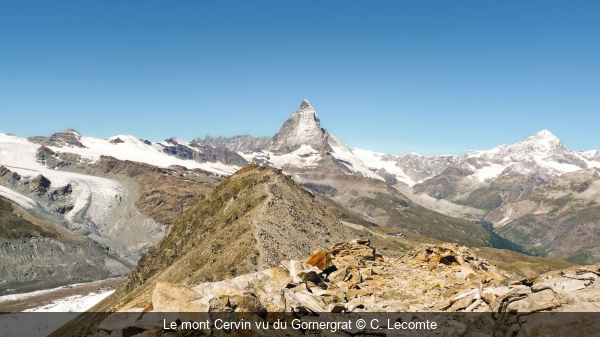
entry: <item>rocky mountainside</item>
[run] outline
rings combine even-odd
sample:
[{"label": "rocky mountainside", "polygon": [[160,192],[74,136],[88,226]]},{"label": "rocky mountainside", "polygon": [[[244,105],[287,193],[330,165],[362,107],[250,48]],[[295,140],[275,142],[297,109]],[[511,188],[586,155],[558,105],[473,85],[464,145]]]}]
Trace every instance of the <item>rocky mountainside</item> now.
[{"label": "rocky mountainside", "polygon": [[[159,335],[165,333],[163,319],[173,322],[179,327],[168,333],[178,337],[190,332],[182,324],[226,317],[236,321],[244,319],[272,324],[282,319],[289,321],[296,319],[302,322],[327,322],[370,317],[387,318],[397,322],[434,320],[437,328],[418,331],[419,335],[443,336],[529,336],[534,331],[542,335],[559,331],[571,333],[593,331],[599,325],[587,321],[583,312],[600,312],[600,307],[595,303],[600,296],[600,266],[573,267],[567,270],[547,273],[532,280],[518,279],[476,255],[467,248],[449,244],[437,245],[423,245],[397,258],[381,256],[368,240],[360,239],[347,243],[337,243],[329,249],[317,250],[308,258],[301,260],[285,260],[275,267],[215,282],[193,283],[157,282],[153,287],[150,306],[130,307],[123,311],[111,314],[86,332],[93,337],[131,332]],[[344,336],[362,334],[397,335],[396,331],[383,328],[340,326],[336,334]],[[253,325],[247,328],[230,331],[243,335],[280,335],[283,331],[260,329]],[[327,332],[328,328],[286,330],[287,335],[298,336]],[[53,334],[68,335],[85,328],[75,321]],[[542,312],[579,312],[578,316],[565,314],[561,316],[531,315]],[[201,333],[210,334],[210,328],[205,328]],[[385,312],[384,316],[373,316],[377,312]]]},{"label": "rocky mountainside", "polygon": [[286,176],[276,170],[255,165],[248,165],[225,180],[207,196],[199,198],[187,210],[180,220],[173,224],[164,239],[152,250],[141,259],[125,285],[112,297],[111,302],[118,307],[147,306],[150,302],[152,290],[157,282],[169,282],[190,284],[227,278],[277,265],[282,259],[299,259],[318,247],[328,247],[335,241],[352,239],[356,235],[332,215],[309,193]]},{"label": "rocky mountainside", "polygon": [[61,148],[72,146],[70,147],[86,148],[81,142],[82,135],[78,132],[72,129],[68,129],[62,132],[55,133],[49,137],[37,136],[32,137],[28,138],[30,142],[45,146],[49,146]]},{"label": "rocky mountainside", "polygon": [[43,287],[55,287],[76,282],[87,282],[107,278],[127,275],[133,266],[123,259],[114,256],[101,247],[89,241],[84,236],[78,235],[50,222],[39,220],[32,216],[21,207],[0,196],[0,295],[13,294],[16,290],[23,291],[37,290]]},{"label": "rocky mountainside", "polygon": [[188,143],[174,137],[159,143],[163,148],[163,152],[183,160],[192,160],[200,163],[204,163],[208,162],[213,163],[221,163],[227,165],[233,165],[242,166],[248,162],[236,152],[231,150],[226,147],[215,147],[204,145],[200,145],[196,143]]},{"label": "rocky mountainside", "polygon": [[279,132],[273,138],[271,143],[266,149],[276,154],[284,154],[293,152],[304,146],[310,147],[314,150],[323,155],[332,151],[328,141],[329,136],[328,132],[321,127],[319,118],[316,112],[309,102],[305,100],[300,104],[300,110],[296,111],[283,125]]},{"label": "rocky mountainside", "polygon": [[255,152],[263,150],[268,145],[272,142],[272,137],[257,137],[257,138],[247,135],[241,135],[228,138],[222,137],[220,136],[215,138],[207,136],[203,139],[199,138],[194,139],[189,143],[196,146],[224,147],[232,151],[251,152]]},{"label": "rocky mountainside", "polygon": [[600,260],[600,249],[597,244],[600,239],[600,207],[598,203],[600,191],[600,174],[597,169],[565,173],[525,197],[503,204],[486,215],[486,219],[494,224],[497,233],[519,244],[532,254],[562,259],[577,263],[595,263]]}]

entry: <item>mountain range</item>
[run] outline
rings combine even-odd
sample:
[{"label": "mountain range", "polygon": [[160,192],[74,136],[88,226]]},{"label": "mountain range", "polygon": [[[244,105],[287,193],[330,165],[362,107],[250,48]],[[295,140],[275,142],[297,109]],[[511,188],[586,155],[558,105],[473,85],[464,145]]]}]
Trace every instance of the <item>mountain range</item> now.
[{"label": "mountain range", "polygon": [[[188,142],[175,137],[156,142],[123,134],[104,139],[87,137],[71,129],[47,137],[39,136],[26,139],[10,134],[0,134],[0,196],[14,208],[68,231],[94,248],[80,258],[86,259],[97,250],[109,255],[100,262],[95,262],[104,275],[123,275],[170,231],[171,227],[200,195],[206,195],[233,173],[250,163],[279,169],[311,193],[344,224],[366,228],[384,228],[404,233],[408,238],[422,242],[433,240],[453,242],[475,247],[495,247],[582,263],[600,262],[599,238],[600,151],[577,152],[568,150],[557,137],[544,130],[516,144],[499,146],[487,151],[469,151],[463,156],[424,156],[414,153],[395,155],[350,148],[322,127],[320,118],[308,101],[303,101],[298,111],[294,112],[273,137],[253,137],[245,135],[228,138],[197,138]],[[3,221],[0,241],[5,242],[7,259],[0,260],[0,291],[6,292],[38,277],[32,272],[46,261],[31,259],[22,272],[17,272],[16,263],[25,255],[37,256],[32,245],[17,248],[13,243],[25,234],[7,234],[10,221]],[[91,280],[98,275],[82,277],[63,272],[64,278],[56,283]],[[45,236],[43,230],[29,232],[28,240],[61,240]]]},{"label": "mountain range", "polygon": [[[141,259],[124,283],[110,296],[56,331],[50,336],[165,335],[181,336],[198,335],[223,335],[222,331],[204,326],[202,332],[191,331],[187,322],[227,320],[273,323],[284,320],[327,321],[373,317],[407,321],[426,318],[435,319],[440,328],[417,332],[426,336],[490,336],[507,331],[511,335],[531,335],[531,330],[546,335],[552,332],[583,334],[597,330],[598,323],[582,312],[598,312],[597,299],[599,294],[600,266],[571,266],[567,263],[491,248],[470,248],[449,243],[417,244],[414,237],[397,237],[381,234],[378,227],[366,227],[339,221],[334,211],[280,170],[249,164],[223,180],[213,191],[193,202],[161,241]],[[248,326],[227,331],[228,335],[259,336],[301,336],[318,334],[320,328],[277,330]],[[358,327],[341,328],[335,335],[397,335],[397,331]],[[577,312],[576,315],[534,315],[537,311]],[[175,322],[166,326],[164,320]]]}]

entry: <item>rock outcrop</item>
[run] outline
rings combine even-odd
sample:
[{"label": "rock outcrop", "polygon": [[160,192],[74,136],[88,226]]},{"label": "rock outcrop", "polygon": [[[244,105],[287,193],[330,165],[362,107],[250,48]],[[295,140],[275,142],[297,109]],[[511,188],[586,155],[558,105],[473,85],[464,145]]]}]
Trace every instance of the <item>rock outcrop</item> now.
[{"label": "rock outcrop", "polygon": [[81,141],[81,134],[76,131],[72,129],[68,129],[62,132],[55,133],[49,137],[43,137],[39,136],[27,138],[30,142],[39,144],[44,146],[63,147],[72,147],[85,148]]},{"label": "rock outcrop", "polygon": [[[308,321],[320,318],[330,320],[334,317],[327,313],[366,314],[378,312],[395,313],[408,320],[426,317],[435,318],[440,328],[423,332],[428,335],[451,336],[459,335],[478,336],[523,336],[542,328],[534,318],[543,321],[545,326],[574,324],[577,320],[559,319],[572,317],[566,314],[553,322],[545,316],[529,316],[537,312],[599,312],[600,287],[598,287],[600,266],[575,267],[567,270],[548,273],[541,276],[532,283],[513,279],[485,260],[476,256],[468,248],[452,244],[424,245],[396,259],[383,257],[364,238],[347,243],[338,243],[328,250],[319,250],[305,261],[287,260],[275,267],[222,281],[188,285],[159,282],[154,286],[151,305],[145,308],[130,308],[126,311],[139,313],[125,324],[119,318],[124,318],[124,313],[116,313],[106,318],[100,326],[103,333],[120,333],[125,329],[138,328],[150,334],[163,330],[162,318],[181,323],[195,320],[209,313],[253,313],[254,320],[272,322],[282,317],[275,313],[285,313]],[[358,331],[346,331],[342,336],[354,335]],[[439,313],[422,316],[419,312]],[[391,332],[379,331],[377,335],[385,335]],[[460,313],[475,312],[470,316]]]}]

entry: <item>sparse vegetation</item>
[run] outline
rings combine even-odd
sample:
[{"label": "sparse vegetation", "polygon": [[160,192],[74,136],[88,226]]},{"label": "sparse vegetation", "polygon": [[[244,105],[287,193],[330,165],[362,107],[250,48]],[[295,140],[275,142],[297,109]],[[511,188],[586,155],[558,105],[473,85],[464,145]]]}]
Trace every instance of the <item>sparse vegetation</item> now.
[{"label": "sparse vegetation", "polygon": [[55,238],[57,237],[56,233],[47,230],[28,221],[23,219],[13,212],[13,208],[10,202],[1,197],[0,198],[0,238],[15,239],[20,239],[38,237],[44,237]]}]

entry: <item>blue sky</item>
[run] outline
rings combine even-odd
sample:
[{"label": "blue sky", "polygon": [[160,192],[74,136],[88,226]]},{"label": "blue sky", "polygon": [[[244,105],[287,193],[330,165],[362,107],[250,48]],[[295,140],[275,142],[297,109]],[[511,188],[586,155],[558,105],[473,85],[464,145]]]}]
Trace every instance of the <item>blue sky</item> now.
[{"label": "blue sky", "polygon": [[542,129],[549,129],[573,150],[600,149],[600,1],[214,1],[104,1],[0,1],[0,131],[24,136],[45,135],[71,127],[88,136],[103,137],[126,133],[157,141],[173,136],[189,140],[195,137],[244,134],[272,136],[304,99],[308,99],[318,112],[323,126],[349,146],[399,154],[413,151],[429,155],[449,153],[462,154],[469,149],[488,149],[500,144],[517,142]]}]

